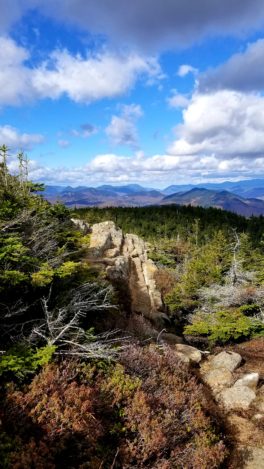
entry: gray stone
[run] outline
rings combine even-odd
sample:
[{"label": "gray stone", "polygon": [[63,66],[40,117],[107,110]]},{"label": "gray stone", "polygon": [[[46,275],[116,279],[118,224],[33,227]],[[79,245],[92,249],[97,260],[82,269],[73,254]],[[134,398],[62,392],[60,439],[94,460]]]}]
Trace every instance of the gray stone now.
[{"label": "gray stone", "polygon": [[232,372],[239,366],[242,360],[242,358],[238,353],[226,351],[223,351],[212,358],[210,362],[210,368],[225,368]]},{"label": "gray stone", "polygon": [[181,352],[177,352],[175,353],[178,358],[184,363],[188,364],[190,363],[190,359],[183,353]]},{"label": "gray stone", "polygon": [[71,218],[72,223],[84,232],[84,234],[90,233],[91,229],[88,223],[87,223],[83,220],[79,219]]},{"label": "gray stone", "polygon": [[246,448],[245,446],[245,458],[244,462],[243,469],[264,469],[264,448],[254,447],[247,446]]},{"label": "gray stone", "polygon": [[255,390],[258,384],[259,378],[259,373],[248,373],[243,376],[235,382],[234,386],[246,386],[254,390]]},{"label": "gray stone", "polygon": [[223,405],[227,410],[237,410],[241,409],[246,411],[255,398],[256,396],[255,392],[251,389],[246,386],[234,386],[223,390],[218,394],[217,398]]},{"label": "gray stone", "polygon": [[228,369],[224,368],[217,368],[215,369],[209,370],[203,377],[204,381],[211,387],[213,391],[217,392],[219,391],[225,387],[230,387],[233,383],[233,378],[232,374]]},{"label": "gray stone", "polygon": [[188,345],[182,344],[176,344],[175,347],[177,351],[178,352],[182,353],[189,358],[190,361],[194,363],[200,363],[201,359],[202,359],[202,355],[200,351],[194,347]]},{"label": "gray stone", "polygon": [[117,249],[116,253],[120,254],[121,247],[123,239],[123,235],[121,230],[116,228],[114,222],[110,221],[94,224],[91,228],[90,253],[95,257],[103,257],[108,250]]}]

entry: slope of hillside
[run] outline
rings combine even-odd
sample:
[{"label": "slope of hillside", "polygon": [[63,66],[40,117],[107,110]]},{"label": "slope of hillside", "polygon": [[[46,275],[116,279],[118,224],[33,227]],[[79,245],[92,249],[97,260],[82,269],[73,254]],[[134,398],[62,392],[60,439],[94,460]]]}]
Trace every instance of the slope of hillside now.
[{"label": "slope of hillside", "polygon": [[170,204],[189,205],[207,207],[214,207],[233,212],[246,216],[257,215],[264,215],[264,202],[258,199],[247,199],[227,191],[215,191],[202,188],[195,188],[185,192],[181,192],[167,196],[162,200],[161,204]]}]

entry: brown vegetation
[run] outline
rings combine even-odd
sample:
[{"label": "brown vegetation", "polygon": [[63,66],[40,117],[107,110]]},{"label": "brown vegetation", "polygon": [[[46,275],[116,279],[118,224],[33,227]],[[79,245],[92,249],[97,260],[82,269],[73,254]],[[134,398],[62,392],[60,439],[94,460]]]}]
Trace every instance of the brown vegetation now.
[{"label": "brown vegetation", "polygon": [[110,365],[87,365],[64,361],[60,364],[47,365],[22,391],[10,387],[7,391],[1,411],[2,435],[17,435],[8,456],[10,466],[15,469],[60,467],[67,468],[152,468],[166,469],[171,468],[207,469],[218,468],[225,459],[227,452],[213,417],[209,415],[208,404],[203,388],[169,348],[160,349],[153,346],[145,348],[132,346],[122,355],[122,364]]}]

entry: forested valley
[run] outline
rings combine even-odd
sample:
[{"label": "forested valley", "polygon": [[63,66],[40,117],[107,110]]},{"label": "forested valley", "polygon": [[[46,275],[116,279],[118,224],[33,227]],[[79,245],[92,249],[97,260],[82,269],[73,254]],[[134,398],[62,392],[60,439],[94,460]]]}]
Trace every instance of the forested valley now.
[{"label": "forested valley", "polygon": [[[88,209],[69,210],[60,204],[50,205],[41,195],[42,186],[28,181],[26,160],[23,153],[18,154],[19,174],[15,176],[9,173],[6,159],[7,149],[4,145],[1,149],[0,184],[0,309],[1,346],[0,369],[1,391],[0,418],[0,467],[17,469],[36,468],[136,468],[161,469],[178,468],[203,469],[240,467],[233,440],[234,432],[207,386],[202,381],[197,364],[181,360],[174,347],[162,340],[162,330],[180,336],[183,343],[197,347],[201,354],[220,352],[224,346],[231,350],[249,345],[251,356],[263,349],[264,323],[264,217],[245,218],[222,210],[172,206],[160,207]],[[90,234],[73,223],[72,219],[84,221],[89,226],[111,220],[126,233],[133,233],[144,239],[149,257],[155,266],[155,282],[161,296],[167,321],[160,329],[158,337],[151,335],[151,321],[140,317],[131,329],[129,313],[125,308],[124,291],[110,281],[104,269],[93,263],[89,254]],[[264,415],[258,421],[260,434],[263,429]]]}]

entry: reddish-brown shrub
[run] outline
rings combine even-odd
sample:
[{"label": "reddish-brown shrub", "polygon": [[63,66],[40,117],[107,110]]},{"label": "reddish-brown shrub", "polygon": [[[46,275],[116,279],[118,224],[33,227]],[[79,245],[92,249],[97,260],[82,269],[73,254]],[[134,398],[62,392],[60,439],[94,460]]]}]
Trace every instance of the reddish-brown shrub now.
[{"label": "reddish-brown shrub", "polygon": [[1,411],[3,430],[8,436],[15,435],[16,443],[9,453],[10,467],[17,469],[90,468],[141,469],[210,469],[219,468],[226,455],[226,450],[207,408],[208,403],[202,388],[188,369],[178,358],[172,349],[153,346],[143,348],[133,345],[121,356],[121,363],[107,365],[100,363],[93,366],[70,362],[48,365],[33,379],[32,383],[19,390],[15,390],[12,386],[8,388]]},{"label": "reddish-brown shrub", "polygon": [[124,355],[123,360],[128,371],[140,377],[142,381],[142,385],[134,394],[131,400],[124,409],[125,424],[128,431],[126,444],[123,444],[122,449],[124,460],[124,468],[137,467],[159,468],[161,467],[197,469],[219,467],[227,454],[223,443],[217,435],[211,420],[206,414],[206,401],[202,387],[198,384],[185,365],[181,363],[173,351],[167,347],[159,351],[153,347],[142,349],[133,347]]},{"label": "reddish-brown shrub", "polygon": [[[11,387],[7,393],[5,405],[5,416],[8,421],[8,425],[14,433],[18,434],[20,443],[11,456],[14,467],[21,468],[34,467],[38,468],[51,467],[59,467],[58,462],[61,458],[66,460],[65,467],[78,467],[78,462],[84,457],[87,462],[93,462],[95,468],[100,465],[100,461],[96,454],[96,446],[103,433],[102,425],[96,414],[96,389],[87,384],[78,382],[76,364],[64,362],[59,366],[54,364],[46,366],[39,375],[35,377],[30,385],[26,386],[24,390],[16,391]],[[50,460],[46,456],[48,447]]]}]

